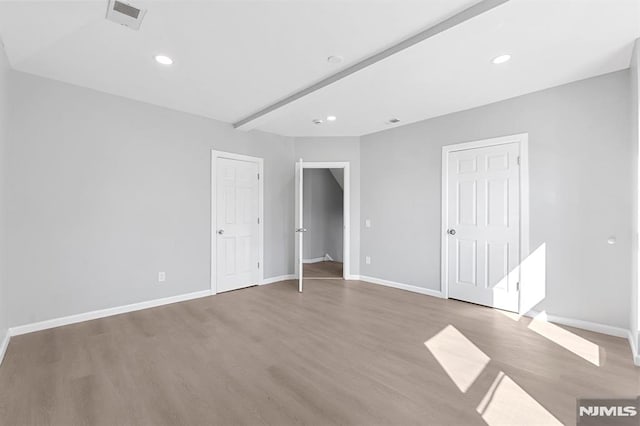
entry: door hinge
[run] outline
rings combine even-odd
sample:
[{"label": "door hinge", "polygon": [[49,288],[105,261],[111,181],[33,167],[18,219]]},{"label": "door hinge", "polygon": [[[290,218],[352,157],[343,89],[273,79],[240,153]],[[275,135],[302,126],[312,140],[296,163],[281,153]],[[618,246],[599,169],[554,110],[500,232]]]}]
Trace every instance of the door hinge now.
[{"label": "door hinge", "polygon": [[257,179],[260,180],[260,173],[257,173]]},{"label": "door hinge", "polygon": [[260,262],[257,262],[257,266],[259,270],[260,267]]},{"label": "door hinge", "polygon": [[520,282],[517,282],[516,285],[516,291],[520,291]]},{"label": "door hinge", "polygon": [[257,223],[260,224],[260,218],[257,218]]},{"label": "door hinge", "polygon": [[520,156],[517,156],[517,165],[520,165],[521,164],[521,160]]}]

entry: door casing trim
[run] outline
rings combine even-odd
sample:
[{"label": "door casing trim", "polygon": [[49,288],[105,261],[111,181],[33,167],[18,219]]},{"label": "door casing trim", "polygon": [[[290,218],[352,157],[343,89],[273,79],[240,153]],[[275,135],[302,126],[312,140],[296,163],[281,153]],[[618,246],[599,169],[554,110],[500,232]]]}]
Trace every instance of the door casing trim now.
[{"label": "door casing trim", "polygon": [[[520,264],[530,255],[530,227],[529,194],[529,162],[528,133],[517,134],[456,144],[442,146],[442,173],[441,214],[441,293],[444,298],[449,298],[448,285],[448,250],[449,238],[447,238],[448,198],[448,157],[451,152],[480,148],[513,143],[519,143],[520,147],[520,260]],[[519,299],[519,311],[523,305]],[[521,278],[521,286],[526,285]],[[518,298],[523,292],[519,291]]]},{"label": "door casing trim", "polygon": [[258,272],[258,284],[261,285],[264,281],[264,162],[263,158],[255,157],[239,154],[213,150],[211,152],[211,212],[211,272],[210,282],[212,294],[217,294],[217,258],[216,233],[217,211],[216,207],[217,193],[217,173],[216,164],[218,158],[222,158],[248,162],[257,163],[259,172],[259,181],[258,185],[259,193],[259,218],[260,222],[258,225],[258,257],[260,265]]}]

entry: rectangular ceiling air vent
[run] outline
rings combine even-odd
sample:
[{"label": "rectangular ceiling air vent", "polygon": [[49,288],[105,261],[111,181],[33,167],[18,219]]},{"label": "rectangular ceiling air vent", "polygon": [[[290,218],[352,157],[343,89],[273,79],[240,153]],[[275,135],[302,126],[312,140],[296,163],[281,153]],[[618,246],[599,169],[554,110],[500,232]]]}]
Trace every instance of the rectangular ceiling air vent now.
[{"label": "rectangular ceiling air vent", "polygon": [[137,31],[140,27],[143,19],[146,13],[146,9],[138,8],[129,3],[116,0],[109,0],[108,8],[106,17],[107,19]]}]

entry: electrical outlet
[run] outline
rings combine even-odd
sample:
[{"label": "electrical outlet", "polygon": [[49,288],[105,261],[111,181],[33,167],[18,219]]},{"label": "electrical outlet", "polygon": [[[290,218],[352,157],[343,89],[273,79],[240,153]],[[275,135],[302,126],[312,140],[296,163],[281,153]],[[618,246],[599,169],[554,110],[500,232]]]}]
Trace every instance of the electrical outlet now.
[{"label": "electrical outlet", "polygon": [[371,258],[370,256],[366,256],[365,259],[365,263],[367,264],[371,264]]},{"label": "electrical outlet", "polygon": [[166,280],[166,273],[164,272],[159,272],[158,275],[158,282],[165,282]]}]

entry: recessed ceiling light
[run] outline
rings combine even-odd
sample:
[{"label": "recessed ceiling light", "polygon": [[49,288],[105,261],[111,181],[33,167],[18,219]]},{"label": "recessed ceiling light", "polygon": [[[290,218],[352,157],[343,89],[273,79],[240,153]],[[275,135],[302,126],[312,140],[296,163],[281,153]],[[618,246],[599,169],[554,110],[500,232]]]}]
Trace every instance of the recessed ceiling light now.
[{"label": "recessed ceiling light", "polygon": [[313,123],[317,125],[322,124],[323,122],[323,120],[321,119],[316,119],[312,120]]},{"label": "recessed ceiling light", "polygon": [[155,58],[155,60],[159,63],[163,65],[171,65],[173,64],[173,60],[169,57],[164,55],[156,55]]},{"label": "recessed ceiling light", "polygon": [[341,56],[329,56],[327,59],[328,62],[332,64],[336,64],[340,63],[345,59]]},{"label": "recessed ceiling light", "polygon": [[507,62],[511,59],[511,55],[507,54],[503,54],[494,58],[492,61],[495,64],[501,64]]},{"label": "recessed ceiling light", "polygon": [[332,115],[330,115],[326,117],[326,120],[329,121],[336,121],[337,117]]}]

